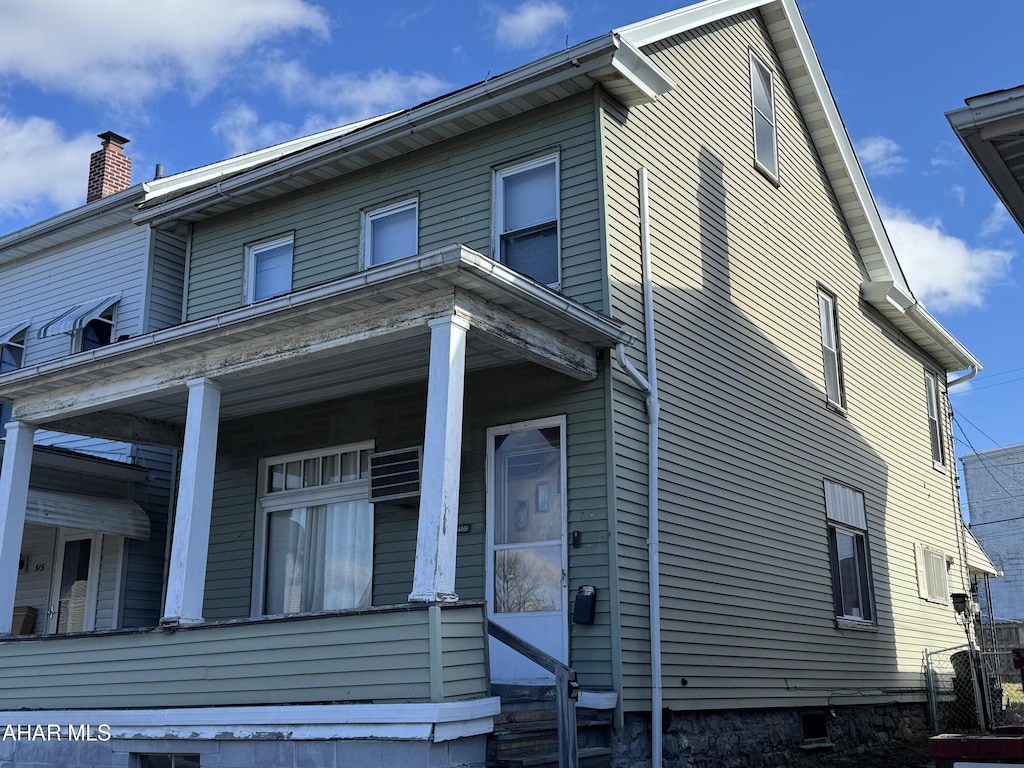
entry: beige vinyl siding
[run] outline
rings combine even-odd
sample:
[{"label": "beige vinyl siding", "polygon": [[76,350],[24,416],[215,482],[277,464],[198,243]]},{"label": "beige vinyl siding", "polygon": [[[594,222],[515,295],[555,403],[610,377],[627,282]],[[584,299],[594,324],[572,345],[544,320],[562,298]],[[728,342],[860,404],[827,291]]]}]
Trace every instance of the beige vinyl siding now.
[{"label": "beige vinyl siding", "polygon": [[[430,700],[428,610],[371,611],[352,614],[204,626],[173,631],[158,630],[0,643],[0,673],[6,684],[0,692],[0,709],[98,709],[136,707],[216,706],[337,702],[425,702]],[[483,611],[479,605],[441,608],[445,698],[463,698],[485,694],[482,641]],[[457,625],[475,624],[479,636],[473,642],[469,628],[449,627],[449,615]],[[462,634],[464,643],[454,642]]]},{"label": "beige vinyl siding", "polygon": [[484,254],[491,254],[492,179],[494,167],[557,151],[560,157],[561,187],[562,288],[571,298],[596,308],[602,307],[595,133],[592,96],[585,94],[505,121],[285,198],[196,224],[193,237],[187,292],[187,319],[194,320],[243,305],[245,245],[294,232],[293,288],[300,289],[342,277],[360,269],[361,212],[412,197],[418,197],[420,253],[460,242]]},{"label": "beige vinyl siding", "polygon": [[[569,601],[581,583],[598,586],[598,617],[594,626],[573,625],[570,643],[571,662],[589,686],[610,686],[610,609],[608,583],[608,529],[605,466],[604,389],[599,382],[578,382],[535,366],[521,365],[469,373],[466,386],[459,523],[470,528],[458,536],[456,590],[462,600],[483,600],[485,592],[485,487],[486,427],[562,414],[567,418],[568,531],[580,530],[581,547],[569,549]],[[248,617],[250,608],[257,463],[262,457],[374,439],[377,451],[422,444],[426,388],[416,384],[223,423],[220,429],[204,615],[208,620]],[[388,503],[375,510],[373,604],[377,605],[405,603],[411,590],[416,539],[417,500],[410,505]]]},{"label": "beige vinyl siding", "polygon": [[[922,696],[921,651],[963,642],[951,611],[918,598],[913,543],[923,540],[957,555],[958,524],[951,475],[931,467],[923,379],[924,356],[859,300],[862,271],[842,217],[758,15],[750,12],[645,50],[679,87],[653,104],[632,109],[624,123],[620,106],[609,104],[602,119],[612,315],[642,332],[636,169],[649,168],[661,410],[660,479],[664,704],[678,710],[863,703]],[[649,626],[646,584],[646,447],[642,399],[626,376],[615,372],[614,395],[623,699],[627,711],[650,708]],[[878,632],[838,629],[835,624],[822,480],[828,479],[864,492]],[[774,71],[780,187],[754,168],[751,132],[749,55],[751,48]],[[826,408],[817,303],[818,283],[836,294],[847,411],[845,417]],[[643,347],[629,352],[639,367],[646,363]]]}]

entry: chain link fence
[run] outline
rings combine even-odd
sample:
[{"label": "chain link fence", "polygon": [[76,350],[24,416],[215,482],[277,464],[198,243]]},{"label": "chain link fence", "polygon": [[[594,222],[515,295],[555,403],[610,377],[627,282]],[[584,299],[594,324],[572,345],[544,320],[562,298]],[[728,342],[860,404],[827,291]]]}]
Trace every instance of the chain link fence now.
[{"label": "chain link fence", "polygon": [[934,732],[978,732],[988,730],[1003,723],[1002,689],[1000,679],[989,666],[993,660],[990,654],[984,654],[966,645],[925,653],[930,718]]}]

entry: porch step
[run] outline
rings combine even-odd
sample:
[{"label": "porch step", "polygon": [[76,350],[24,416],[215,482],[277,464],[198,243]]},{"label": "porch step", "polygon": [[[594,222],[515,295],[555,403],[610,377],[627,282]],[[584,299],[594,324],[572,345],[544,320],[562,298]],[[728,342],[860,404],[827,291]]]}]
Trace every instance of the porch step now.
[{"label": "porch step", "polygon": [[[558,768],[558,743],[557,716],[550,688],[542,689],[502,690],[502,712],[494,719],[494,730],[488,739],[487,764],[488,768]],[[611,759],[610,738],[612,723],[612,713],[581,708],[577,708],[577,748],[580,768],[608,768]]]},{"label": "porch step", "polygon": [[[497,768],[559,768],[559,759],[558,752],[529,757],[498,760],[494,765]],[[606,768],[610,767],[611,749],[604,747],[578,748],[578,764],[580,768]],[[492,765],[488,761],[488,766]]]}]

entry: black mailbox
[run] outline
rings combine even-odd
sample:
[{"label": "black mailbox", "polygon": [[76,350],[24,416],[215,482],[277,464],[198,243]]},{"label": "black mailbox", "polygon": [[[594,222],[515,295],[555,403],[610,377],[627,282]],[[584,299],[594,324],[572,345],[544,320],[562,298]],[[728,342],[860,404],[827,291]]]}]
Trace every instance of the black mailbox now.
[{"label": "black mailbox", "polygon": [[596,587],[587,585],[578,587],[575,599],[573,615],[573,622],[577,624],[593,624],[595,619],[596,599]]}]

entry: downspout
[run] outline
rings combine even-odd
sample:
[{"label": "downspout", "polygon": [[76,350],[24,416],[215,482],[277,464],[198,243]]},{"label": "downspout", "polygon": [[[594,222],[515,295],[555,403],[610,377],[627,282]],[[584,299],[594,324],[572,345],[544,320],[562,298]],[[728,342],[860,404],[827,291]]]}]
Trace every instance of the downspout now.
[{"label": "downspout", "polygon": [[645,394],[648,426],[648,582],[651,644],[651,740],[652,768],[660,768],[662,764],[662,674],[660,600],[658,441],[658,427],[660,407],[658,398],[653,289],[650,254],[650,228],[647,171],[645,167],[638,170],[641,235],[641,255],[647,373],[646,380],[626,357],[624,345],[620,343],[615,349],[618,361]]},{"label": "downspout", "polygon": [[972,379],[977,375],[978,371],[977,365],[972,364],[967,372],[963,375],[951,381],[946,381],[946,387],[947,395],[949,389],[961,383],[967,382]]}]

